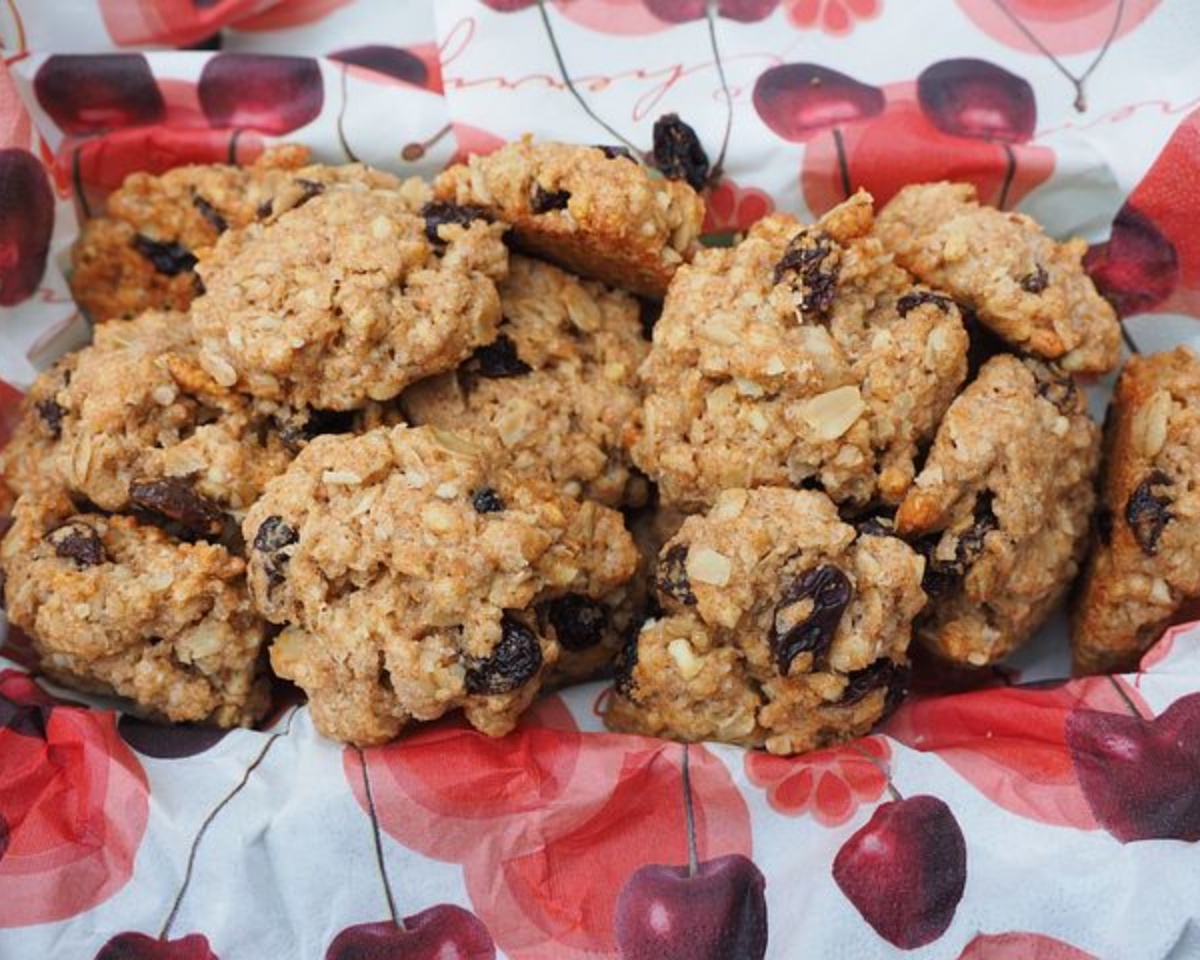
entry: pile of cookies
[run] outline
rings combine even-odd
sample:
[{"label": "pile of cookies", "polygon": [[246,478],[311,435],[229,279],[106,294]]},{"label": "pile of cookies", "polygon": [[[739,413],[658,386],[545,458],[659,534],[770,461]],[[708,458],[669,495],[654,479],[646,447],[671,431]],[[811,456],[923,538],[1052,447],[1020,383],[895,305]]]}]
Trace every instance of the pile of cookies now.
[{"label": "pile of cookies", "polygon": [[1081,669],[1126,667],[1200,587],[1186,558],[1200,508],[1190,477],[1200,449],[1200,363],[1187,351],[1130,362],[1115,397],[1099,511],[1095,509],[1101,438],[1075,378],[1113,370],[1121,351],[1118,321],[1083,271],[1081,242],[1054,243],[1028,218],[979,206],[969,185],[907,187],[881,211],[861,192],[813,224],[772,214],[732,247],[701,247],[702,195],[618,149],[520,141],[446,171],[431,184],[354,165],[313,165],[302,148],[278,147],[250,167],[196,166],[128,178],[74,248],[73,290],[95,325],[95,342],[46,370],[27,395],[21,426],[0,457],[13,520],[0,548],[8,619],[27,633],[46,674],[70,686],[127,697],[138,712],[168,720],[251,725],[269,708],[272,672],[302,687],[322,733],[361,745],[389,741],[408,723],[459,710],[481,732],[503,735],[542,689],[616,672],[606,717],[613,729],[686,739],[714,739],[792,754],[866,732],[904,697],[912,637],[946,661],[978,667],[998,661],[1031,637],[1087,563],[1074,636]]}]

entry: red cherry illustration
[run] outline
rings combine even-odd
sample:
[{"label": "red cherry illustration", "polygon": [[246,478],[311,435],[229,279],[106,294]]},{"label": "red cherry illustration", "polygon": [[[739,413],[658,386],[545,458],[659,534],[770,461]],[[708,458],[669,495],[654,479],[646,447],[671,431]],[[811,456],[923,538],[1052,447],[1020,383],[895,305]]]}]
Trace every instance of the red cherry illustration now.
[{"label": "red cherry illustration", "polygon": [[[151,46],[186,47],[212,35],[223,25],[237,21],[239,30],[243,27],[240,17],[263,5],[261,0],[97,0],[105,27],[116,46],[129,48]],[[302,0],[292,0],[283,7],[302,6]]]},{"label": "red cherry illustration", "polygon": [[[21,419],[20,412],[20,404],[23,393],[4,381],[0,379],[0,449],[8,442]],[[11,638],[15,629],[10,624],[7,636],[0,650],[7,650],[12,642]],[[4,671],[0,671],[2,677]]]},{"label": "red cherry illustration", "polygon": [[940,61],[923,70],[917,81],[918,101],[922,110],[939,130],[954,136],[1022,144],[1031,138],[1036,126],[1036,103],[1032,86],[1025,80],[987,61],[965,58]]},{"label": "red cherry illustration", "polygon": [[869,822],[850,837],[840,849],[833,864],[833,876],[838,886],[867,922],[888,942],[902,949],[913,949],[936,941],[950,925],[963,894],[967,876],[966,846],[962,831],[949,807],[937,797],[921,795],[888,802],[878,807]]},{"label": "red cherry illustration", "polygon": [[1200,797],[1194,787],[1200,779],[1200,694],[1192,694],[1179,699],[1155,719],[1084,709],[1075,709],[1066,719],[1066,741],[1085,796],[1099,824],[1122,843],[1153,839],[1200,840]]},{"label": "red cherry illustration", "polygon": [[0,306],[12,306],[27,298],[37,289],[44,272],[54,220],[54,196],[45,167],[32,153],[20,148],[0,149]]},{"label": "red cherry illustration", "polygon": [[[704,19],[706,15],[706,0],[644,0],[645,5],[653,15],[669,23],[681,23]],[[769,16],[779,6],[779,0],[718,0],[717,11],[719,16],[736,21],[747,23],[760,21]]]},{"label": "red cherry illustration", "polygon": [[486,6],[498,12],[507,13],[520,11],[532,6],[536,6],[537,0],[479,0]]},{"label": "red cherry illustration", "polygon": [[402,926],[389,921],[356,925],[344,929],[332,941],[326,953],[326,960],[493,960],[496,956],[495,946],[487,929],[475,915],[455,905],[441,904],[404,919]]},{"label": "red cherry illustration", "polygon": [[754,106],[761,119],[781,138],[794,142],[806,142],[821,133],[879,115],[885,108],[885,97],[881,89],[858,81],[835,70],[809,63],[797,63],[771,67],[756,80],[753,96]]},{"label": "red cherry illustration", "polygon": [[402,48],[380,45],[368,45],[338,51],[328,55],[329,59],[355,66],[371,73],[380,74],[419,87],[425,87],[429,79],[429,70],[422,59]]},{"label": "red cherry illustration", "polygon": [[156,939],[145,934],[128,932],[116,935],[103,945],[94,960],[220,960],[212,951],[207,939],[202,934],[191,934],[176,940]]},{"label": "red cherry illustration", "polygon": [[118,723],[118,731],[124,741],[142,755],[160,759],[178,759],[194,756],[207,750],[222,740],[229,731],[221,728],[192,724],[175,724],[169,725],[152,723],[124,714]]},{"label": "red cherry illustration", "polygon": [[43,62],[34,77],[34,93],[40,106],[66,134],[81,135],[117,128],[158,122],[163,117],[164,103],[147,60],[142,54],[107,54],[103,55],[53,55]]},{"label": "red cherry illustration", "polygon": [[1180,267],[1178,255],[1173,244],[1165,237],[1152,220],[1127,201],[1122,207],[1114,220],[1109,240],[1091,247],[1084,262],[1097,287],[1123,318],[1152,311],[1169,297],[1178,284]]},{"label": "red cherry illustration", "polygon": [[960,955],[958,960],[1100,960],[1094,955],[1055,938],[1041,934],[1020,932],[1009,932],[998,934],[980,934],[973,938]]},{"label": "red cherry illustration", "polygon": [[319,65],[313,58],[254,54],[222,53],[209,59],[202,70],[198,84],[198,94],[203,111],[214,126],[248,128],[274,135],[282,135],[310,123],[320,114],[324,100],[323,82]]}]

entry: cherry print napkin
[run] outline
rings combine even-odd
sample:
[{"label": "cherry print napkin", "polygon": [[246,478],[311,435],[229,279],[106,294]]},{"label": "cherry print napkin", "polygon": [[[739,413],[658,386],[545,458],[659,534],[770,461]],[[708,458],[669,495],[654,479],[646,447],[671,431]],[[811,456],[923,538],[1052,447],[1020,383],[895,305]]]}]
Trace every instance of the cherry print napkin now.
[{"label": "cherry print napkin", "polygon": [[[156,727],[34,678],[27,642],[11,630],[0,649],[0,956],[185,960],[250,957],[675,958],[913,957],[970,960],[1200,957],[1194,882],[1200,858],[1200,624],[1172,628],[1132,675],[1066,682],[1065,620],[1057,617],[1030,647],[968,691],[925,688],[872,737],[787,760],[719,745],[682,745],[607,733],[598,719],[604,683],[541,698],[512,736],[490,741],[455,718],[417,728],[392,746],[361,752],[319,739],[303,706],[282,703],[256,732]],[[305,142],[323,161],[365,160],[401,173],[430,173],[523,134],[647,150],[655,118],[674,111],[695,128],[724,175],[708,194],[707,233],[728,236],[775,209],[816,216],[861,184],[883,203],[906,181],[969,179],[988,202],[1033,214],[1055,234],[1085,236],[1092,277],[1120,309],[1131,347],[1147,351],[1198,340],[1200,311],[1200,63],[1194,56],[1200,8],[1181,0],[448,0],[8,0],[0,23],[0,443],[10,434],[22,392],[41,369],[90,335],[68,292],[64,273],[79,224],[129,172],[198,161],[250,160],[273,142]],[[1093,387],[1094,412],[1102,416],[1107,384]]]}]

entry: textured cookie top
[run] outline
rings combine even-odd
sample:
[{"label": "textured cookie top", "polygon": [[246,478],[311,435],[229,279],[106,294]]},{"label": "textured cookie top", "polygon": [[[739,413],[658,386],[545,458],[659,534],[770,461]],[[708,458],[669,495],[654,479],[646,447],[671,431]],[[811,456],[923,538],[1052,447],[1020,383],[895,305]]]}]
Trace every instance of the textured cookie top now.
[{"label": "textured cookie top", "polygon": [[1094,497],[1093,484],[1099,457],[1099,430],[1088,415],[1084,396],[1071,379],[1040,361],[1004,355],[991,359],[947,411],[924,467],[895,515],[896,531],[905,537],[924,537],[928,561],[924,587],[934,600],[918,629],[918,637],[937,653],[953,661],[979,666],[999,660],[1025,641],[1063,595],[1082,559]]},{"label": "textured cookie top", "polygon": [[493,337],[501,315],[494,283],[508,272],[501,227],[476,220],[468,226],[443,226],[436,240],[426,235],[426,224],[400,192],[374,189],[342,189],[322,194],[273,221],[226,233],[198,269],[208,292],[193,304],[192,317],[202,345],[200,363],[218,383],[262,398],[343,411],[396,396],[409,382],[451,368]]},{"label": "textured cookie top", "polygon": [[426,380],[407,389],[401,401],[410,422],[452,429],[490,447],[506,465],[520,475],[547,476],[565,493],[588,496],[613,507],[645,500],[645,481],[632,473],[627,448],[635,433],[641,401],[636,372],[649,348],[641,329],[639,304],[633,296],[592,281],[584,281],[549,264],[513,255],[509,277],[499,285],[503,320],[497,341],[480,348],[455,372]]},{"label": "textured cookie top", "polygon": [[527,139],[506,145],[488,156],[472,156],[468,163],[450,168],[436,179],[433,192],[441,202],[478,207],[513,226],[516,239],[524,248],[579,274],[648,296],[661,299],[677,267],[695,253],[704,215],[703,200],[687,184],[658,177],[624,154],[593,147],[552,143],[534,143]]},{"label": "textured cookie top", "polygon": [[910,484],[918,445],[929,438],[966,374],[967,335],[952,300],[916,285],[872,236],[871,198],[862,192],[809,228],[779,214],[759,222],[736,248],[706,250],[676,275],[655,330],[652,351],[641,372],[648,389],[642,434],[634,446],[634,461],[660,484],[664,501],[692,509],[711,503],[722,489],[818,482],[835,501],[864,504],[876,498],[897,503]]},{"label": "textured cookie top", "polygon": [[1200,565],[1196,561],[1200,540],[1200,361],[1188,347],[1177,347],[1173,351],[1130,358],[1116,386],[1107,434],[1098,541],[1092,554],[1076,609],[1073,638],[1076,667],[1089,672],[1130,669],[1186,602],[1200,595]]},{"label": "textured cookie top", "polygon": [[1076,238],[1061,244],[1046,236],[1039,225],[1027,216],[979,205],[973,185],[946,182],[910,186],[901,190],[879,215],[878,234],[897,261],[925,282],[942,289],[977,312],[978,319],[1015,348],[1057,361],[1066,371],[1096,374],[1114,369],[1120,356],[1120,331],[1114,310],[1100,295],[1081,265],[1087,244]]},{"label": "textured cookie top", "polygon": [[305,687],[324,733],[362,743],[390,739],[409,717],[432,718],[461,705],[473,724],[490,733],[504,733],[536,692],[543,668],[557,659],[557,643],[539,634],[533,604],[572,593],[595,600],[633,575],[637,554],[617,512],[557,494],[546,484],[512,478],[480,450],[454,434],[427,427],[378,429],[356,438],[316,438],[251,509],[242,528],[250,548],[250,584],[257,603],[270,621],[292,623],[271,652],[275,669]]},{"label": "textured cookie top", "polygon": [[141,710],[178,722],[208,720],[225,726],[253,722],[267,709],[268,693],[258,660],[265,626],[251,608],[244,580],[245,562],[214,543],[178,543],[157,527],[130,517],[80,512],[65,494],[58,492],[23,496],[16,505],[13,525],[0,547],[8,618],[31,636],[46,671],[84,688],[107,690],[133,699]]},{"label": "textured cookie top", "polygon": [[660,553],[655,585],[665,616],[645,625],[619,684],[624,704],[614,707],[617,726],[691,739],[708,737],[767,746],[775,752],[793,752],[862,733],[884,712],[888,683],[905,663],[912,621],[926,601],[920,585],[924,564],[919,555],[896,537],[861,534],[839,519],[835,505],[821,493],[773,488],[724,491],[707,515],[689,517]]}]

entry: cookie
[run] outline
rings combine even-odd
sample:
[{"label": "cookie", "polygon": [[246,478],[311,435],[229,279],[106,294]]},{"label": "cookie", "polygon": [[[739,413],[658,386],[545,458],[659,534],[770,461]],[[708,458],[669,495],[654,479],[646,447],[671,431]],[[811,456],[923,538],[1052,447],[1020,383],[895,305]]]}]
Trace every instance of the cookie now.
[{"label": "cookie", "polygon": [[1088,415],[1085,399],[1071,378],[1041,361],[1002,355],[989,360],[946,413],[924,467],[895,514],[895,529],[901,536],[917,539],[928,560],[923,584],[932,601],[917,626],[916,638],[934,653],[954,663],[982,666],[998,661],[1025,642],[1063,598],[1078,570],[1086,549],[1089,520],[1095,500],[1094,482],[1099,456],[1099,430]]},{"label": "cookie", "polygon": [[136,712],[175,722],[205,722],[225,726],[249,725],[264,714],[269,704],[269,686],[262,650],[266,625],[252,609],[245,583],[245,562],[217,544],[176,542],[163,530],[134,518],[79,510],[62,491],[24,495],[15,506],[13,526],[0,545],[0,566],[5,576],[4,594],[9,621],[29,635],[43,672],[67,686],[130,698]]},{"label": "cookie", "polygon": [[1200,567],[1196,564],[1200,522],[1200,361],[1190,349],[1180,346],[1173,351],[1130,358],[1117,383],[1107,425],[1097,538],[1074,608],[1072,639],[1075,668],[1080,672],[1116,672],[1135,669],[1139,658],[1170,624],[1189,617],[1191,604],[1200,596]]},{"label": "cookie", "polygon": [[52,367],[39,376],[22,399],[19,418],[9,439],[0,450],[0,487],[6,489],[10,498],[40,492],[49,492],[59,486],[54,459],[62,433],[65,410],[59,401],[60,395],[67,387],[78,361],[79,353],[71,353],[63,357]]},{"label": "cookie", "polygon": [[689,741],[710,740],[764,747],[773,753],[790,755],[867,733],[904,694],[911,623],[926,601],[920,585],[925,561],[897,537],[861,534],[839,519],[835,505],[820,492],[765,488],[724,491],[707,515],[689,517],[659,555],[655,592],[664,614],[646,623],[626,653],[604,720],[615,730]]},{"label": "cookie", "polygon": [[548,476],[564,494],[589,497],[610,506],[644,504],[648,489],[644,478],[632,469],[628,448],[635,433],[641,401],[636,372],[649,347],[641,332],[638,303],[632,296],[592,281],[583,281],[551,265],[519,256],[512,256],[509,277],[498,285],[503,319],[497,340],[480,348],[455,372],[424,380],[407,389],[400,402],[409,422],[451,429],[487,447],[514,472],[523,476]]},{"label": "cookie", "polygon": [[558,494],[547,484],[516,479],[488,459],[485,451],[452,433],[428,427],[377,429],[356,438],[320,437],[310,443],[249,511],[242,529],[249,547],[251,590],[261,612],[284,629],[270,650],[275,672],[297,683],[308,695],[316,727],[327,736],[364,745],[390,740],[411,720],[429,720],[459,708],[474,727],[492,736],[508,732],[539,690],[544,673],[558,659],[560,644],[538,618],[547,605],[573,595],[581,604],[601,598],[631,577],[637,556],[617,512]]},{"label": "cookie", "polygon": [[424,220],[400,191],[349,188],[327,191],[272,221],[225,233],[197,269],[207,292],[192,305],[192,319],[201,343],[200,365],[222,386],[293,406],[345,411],[392,398],[413,381],[450,369],[495,337],[501,314],[495,283],[507,274],[508,254],[501,238],[502,226],[481,221],[444,225],[431,239]]},{"label": "cookie", "polygon": [[574,272],[648,297],[661,298],[677,268],[695,254],[704,215],[704,202],[688,184],[655,176],[624,152],[595,147],[550,143],[534,143],[527,138],[444,171],[434,183],[436,200],[459,207],[475,208],[512,225],[516,242],[525,250]]},{"label": "cookie", "polygon": [[196,259],[226,231],[273,218],[335,185],[352,184],[409,191],[415,209],[427,199],[418,180],[401,182],[392,175],[356,164],[340,166],[308,164],[308,149],[297,146],[282,146],[267,151],[254,164],[243,166],[215,164],[182,166],[158,175],[135,172],[106,200],[105,215],[86,221],[72,252],[71,288],[76,300],[93,322],[131,318],[147,310],[185,310],[204,288],[195,271]]},{"label": "cookie", "polygon": [[790,217],[776,214],[757,223],[737,247],[705,250],[677,273],[653,333],[653,346],[641,373],[647,388],[642,432],[633,446],[634,463],[659,483],[663,502],[692,512],[712,503],[724,488],[818,485],[837,502],[860,507],[876,500],[897,504],[911,484],[918,449],[927,442],[966,375],[968,340],[958,309],[950,298],[916,285],[872,236],[872,200],[861,192],[807,228]]},{"label": "cookie", "polygon": [[1082,265],[1087,243],[1077,237],[1061,244],[1046,236],[1040,226],[1028,216],[979,205],[975,188],[971,184],[943,182],[910,186],[901,190],[879,214],[878,234],[886,247],[895,254],[897,261],[923,281],[946,292],[975,311],[982,322],[1014,348],[1057,362],[1063,369],[1075,373],[1103,373],[1115,368],[1120,358],[1120,331],[1115,311],[1098,293]]}]

